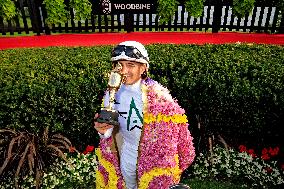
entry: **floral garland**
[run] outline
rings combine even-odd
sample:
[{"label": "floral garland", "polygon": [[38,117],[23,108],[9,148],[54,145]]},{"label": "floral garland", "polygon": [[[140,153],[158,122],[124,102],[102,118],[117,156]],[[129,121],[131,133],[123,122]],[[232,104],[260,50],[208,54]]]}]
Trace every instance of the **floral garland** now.
[{"label": "floral garland", "polygon": [[[152,130],[156,127],[163,127],[167,129],[171,130],[172,127],[179,126],[177,127],[187,126],[187,118],[184,111],[172,97],[167,89],[163,87],[153,80],[148,79],[142,83],[142,88],[143,114],[144,125],[143,125],[145,132]],[[176,153],[174,156],[174,160],[168,167],[164,167],[163,163],[159,164],[158,162],[152,162],[157,166],[153,168],[153,166],[147,162],[148,165],[142,163],[144,168],[144,170],[141,169],[141,173],[139,181],[139,189],[144,189],[148,188],[150,183],[156,178],[162,176],[168,176],[172,177],[174,183],[178,183],[180,178],[181,171],[179,163],[179,158]],[[155,141],[155,136],[157,133],[152,134],[148,134],[143,136],[144,140],[146,138],[147,141]],[[138,168],[140,170],[141,164],[140,163]],[[158,136],[162,138],[166,136]],[[160,163],[164,161],[162,161],[159,159]],[[155,150],[159,151],[158,149]],[[149,128],[152,127],[152,129]]]},{"label": "floral garland", "polygon": [[[108,186],[99,186],[102,188],[108,188],[112,189],[117,188],[117,184],[119,179],[115,169],[113,165],[113,164],[106,160],[102,157],[102,153],[100,149],[98,147],[96,150],[96,154],[100,163],[100,164],[106,171],[109,175],[109,181],[107,185]],[[99,174],[97,180],[97,184],[104,185],[104,182],[102,174]]]},{"label": "floral garland", "polygon": [[179,182],[180,178],[181,170],[179,169],[178,162],[178,155],[175,155],[175,158],[176,166],[172,168],[155,168],[148,172],[144,174],[143,175],[140,179],[139,184],[139,189],[147,189],[151,181],[156,177],[163,176],[163,175],[167,175],[169,176],[174,175],[174,180],[175,182]]},{"label": "floral garland", "polygon": [[[156,82],[150,79],[148,79],[142,83],[142,91],[143,111],[144,115],[143,119],[146,124],[161,122],[165,122],[167,123],[171,121],[173,123],[179,124],[180,123],[187,123],[187,116],[185,115],[185,111],[179,106],[176,100],[174,100],[167,89],[161,86]],[[149,85],[148,87],[146,86]]]},{"label": "floral garland", "polygon": [[105,185],[103,174],[97,169],[96,172],[96,187],[97,189],[101,189],[105,188],[106,183]]},{"label": "floral garland", "polygon": [[[141,91],[142,89],[143,112],[143,120],[144,120],[142,133],[139,147],[138,164],[138,176],[139,182],[138,184],[139,188],[149,188],[150,185],[160,181],[165,175],[169,180],[165,184],[179,183],[181,171],[190,163],[192,163],[194,156],[194,149],[190,150],[190,152],[186,154],[181,154],[187,158],[181,157],[177,154],[177,143],[173,145],[166,141],[174,140],[178,142],[178,137],[185,138],[192,137],[185,134],[179,135],[181,129],[187,129],[187,118],[184,114],[185,112],[171,96],[168,90],[156,82],[150,79],[142,80]],[[106,170],[98,174],[97,182],[101,185],[106,185],[101,188],[124,188],[125,184],[122,179],[122,176],[119,172],[119,166],[114,154],[110,151],[106,150],[111,146],[112,139],[102,139],[104,140],[101,144],[102,152],[99,148],[96,151],[100,165]],[[152,156],[148,156],[151,159],[147,159],[147,152],[150,152],[157,155],[160,154],[164,154],[164,148],[159,145],[166,146],[167,155],[165,155],[163,160]],[[183,144],[178,144],[180,149],[186,149],[190,148],[191,144],[186,142]],[[106,184],[104,176],[108,177],[108,183]],[[158,145],[154,149],[152,144]],[[182,162],[180,158],[184,158]],[[157,140],[161,140],[160,141],[156,143]]]},{"label": "floral garland", "polygon": [[150,113],[146,113],[144,116],[144,121],[147,125],[148,124],[156,122],[161,122],[163,121],[167,123],[171,121],[173,123],[177,123],[175,124],[182,123],[187,123],[187,116],[185,115],[181,115],[177,114],[172,116],[168,116],[160,113],[156,116]]}]

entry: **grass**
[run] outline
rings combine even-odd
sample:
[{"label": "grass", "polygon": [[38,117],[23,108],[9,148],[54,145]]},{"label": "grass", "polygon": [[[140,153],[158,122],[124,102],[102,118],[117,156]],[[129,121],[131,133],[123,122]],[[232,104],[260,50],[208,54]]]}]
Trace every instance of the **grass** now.
[{"label": "grass", "polygon": [[191,187],[191,189],[247,189],[247,187],[239,185],[234,184],[229,182],[225,182],[210,180],[191,179],[190,179],[188,180],[184,180],[183,183]]},{"label": "grass", "polygon": [[10,32],[9,33],[7,32],[4,36],[1,32],[0,34],[0,37],[15,37],[30,36],[34,36],[38,34],[35,33],[30,31],[29,33],[23,32],[22,33],[14,32],[14,33],[12,36]]}]

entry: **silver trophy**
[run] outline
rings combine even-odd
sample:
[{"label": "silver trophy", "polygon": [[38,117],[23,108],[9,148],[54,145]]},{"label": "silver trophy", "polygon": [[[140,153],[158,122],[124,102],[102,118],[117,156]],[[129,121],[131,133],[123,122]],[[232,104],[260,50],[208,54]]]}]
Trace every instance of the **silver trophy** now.
[{"label": "silver trophy", "polygon": [[110,72],[109,77],[108,85],[109,97],[109,102],[107,107],[101,109],[101,111],[96,121],[100,123],[107,123],[111,125],[118,126],[119,126],[119,124],[118,120],[119,114],[117,110],[114,110],[115,96],[116,93],[119,89],[124,81],[126,77],[122,74],[120,73],[122,68],[122,65],[119,63],[117,63],[114,69]]}]

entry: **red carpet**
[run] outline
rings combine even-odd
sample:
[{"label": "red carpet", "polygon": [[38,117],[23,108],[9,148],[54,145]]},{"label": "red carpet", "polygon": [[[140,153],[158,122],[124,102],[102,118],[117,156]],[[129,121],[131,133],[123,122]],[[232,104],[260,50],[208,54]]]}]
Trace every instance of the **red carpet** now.
[{"label": "red carpet", "polygon": [[235,42],[248,43],[269,44],[284,45],[284,34],[262,34],[240,33],[228,32],[220,33],[216,33],[184,32],[133,32],[131,33],[106,33],[84,34],[68,34],[50,35],[36,36],[14,37],[0,37],[0,49],[20,48],[29,47],[38,47],[61,46],[84,46],[107,45],[113,45],[125,40],[135,40],[140,42],[144,44],[152,44],[156,43],[167,44],[205,44],[207,43],[214,44],[237,43]]}]

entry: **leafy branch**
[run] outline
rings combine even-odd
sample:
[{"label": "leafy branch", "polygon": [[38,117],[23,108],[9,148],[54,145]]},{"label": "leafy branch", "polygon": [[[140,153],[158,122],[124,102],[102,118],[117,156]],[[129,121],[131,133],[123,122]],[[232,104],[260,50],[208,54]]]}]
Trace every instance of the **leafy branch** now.
[{"label": "leafy branch", "polygon": [[206,0],[188,0],[185,2],[185,6],[186,10],[190,13],[188,14],[196,18],[201,16],[203,12],[204,8],[204,1]]},{"label": "leafy branch", "polygon": [[232,10],[234,15],[238,17],[242,18],[246,16],[246,14],[251,13],[252,10],[254,6],[255,2],[255,0],[233,0],[233,6]]},{"label": "leafy branch", "polygon": [[[158,15],[160,19],[160,23],[164,24],[165,23],[169,22],[174,15],[177,10],[178,10],[178,6],[179,2],[176,0],[158,0],[158,10],[157,8]],[[203,11],[204,4],[204,0],[186,0],[185,2],[181,2],[185,4],[185,7],[191,16],[195,17],[199,17],[202,15]]]},{"label": "leafy branch", "polygon": [[17,15],[16,8],[16,7],[13,1],[11,0],[1,0],[0,3],[0,17],[3,17],[4,20],[10,20],[16,16]]},{"label": "leafy branch", "polygon": [[[47,17],[46,21],[49,25],[54,24],[65,24],[70,18],[70,14],[68,10],[67,6],[64,2],[64,0],[44,0],[43,3],[45,5],[47,12]],[[88,1],[90,0],[71,0],[70,3],[70,11],[74,11],[75,19],[76,21],[84,20],[90,17],[92,10],[92,4]]]},{"label": "leafy branch", "polygon": [[175,0],[158,0],[158,7],[157,12],[158,10],[158,15],[160,18],[160,23],[164,24],[171,20],[171,19],[178,7],[178,2]]},{"label": "leafy branch", "polygon": [[43,3],[45,6],[47,12],[47,16],[46,21],[49,25],[56,24],[62,24],[66,23],[69,18],[69,15],[66,9],[66,5],[64,4],[64,0],[44,0]]},{"label": "leafy branch", "polygon": [[71,8],[73,8],[75,13],[75,20],[79,20],[77,21],[84,20],[90,18],[90,16],[92,11],[92,7],[91,3],[87,0],[71,0],[70,3]]}]

